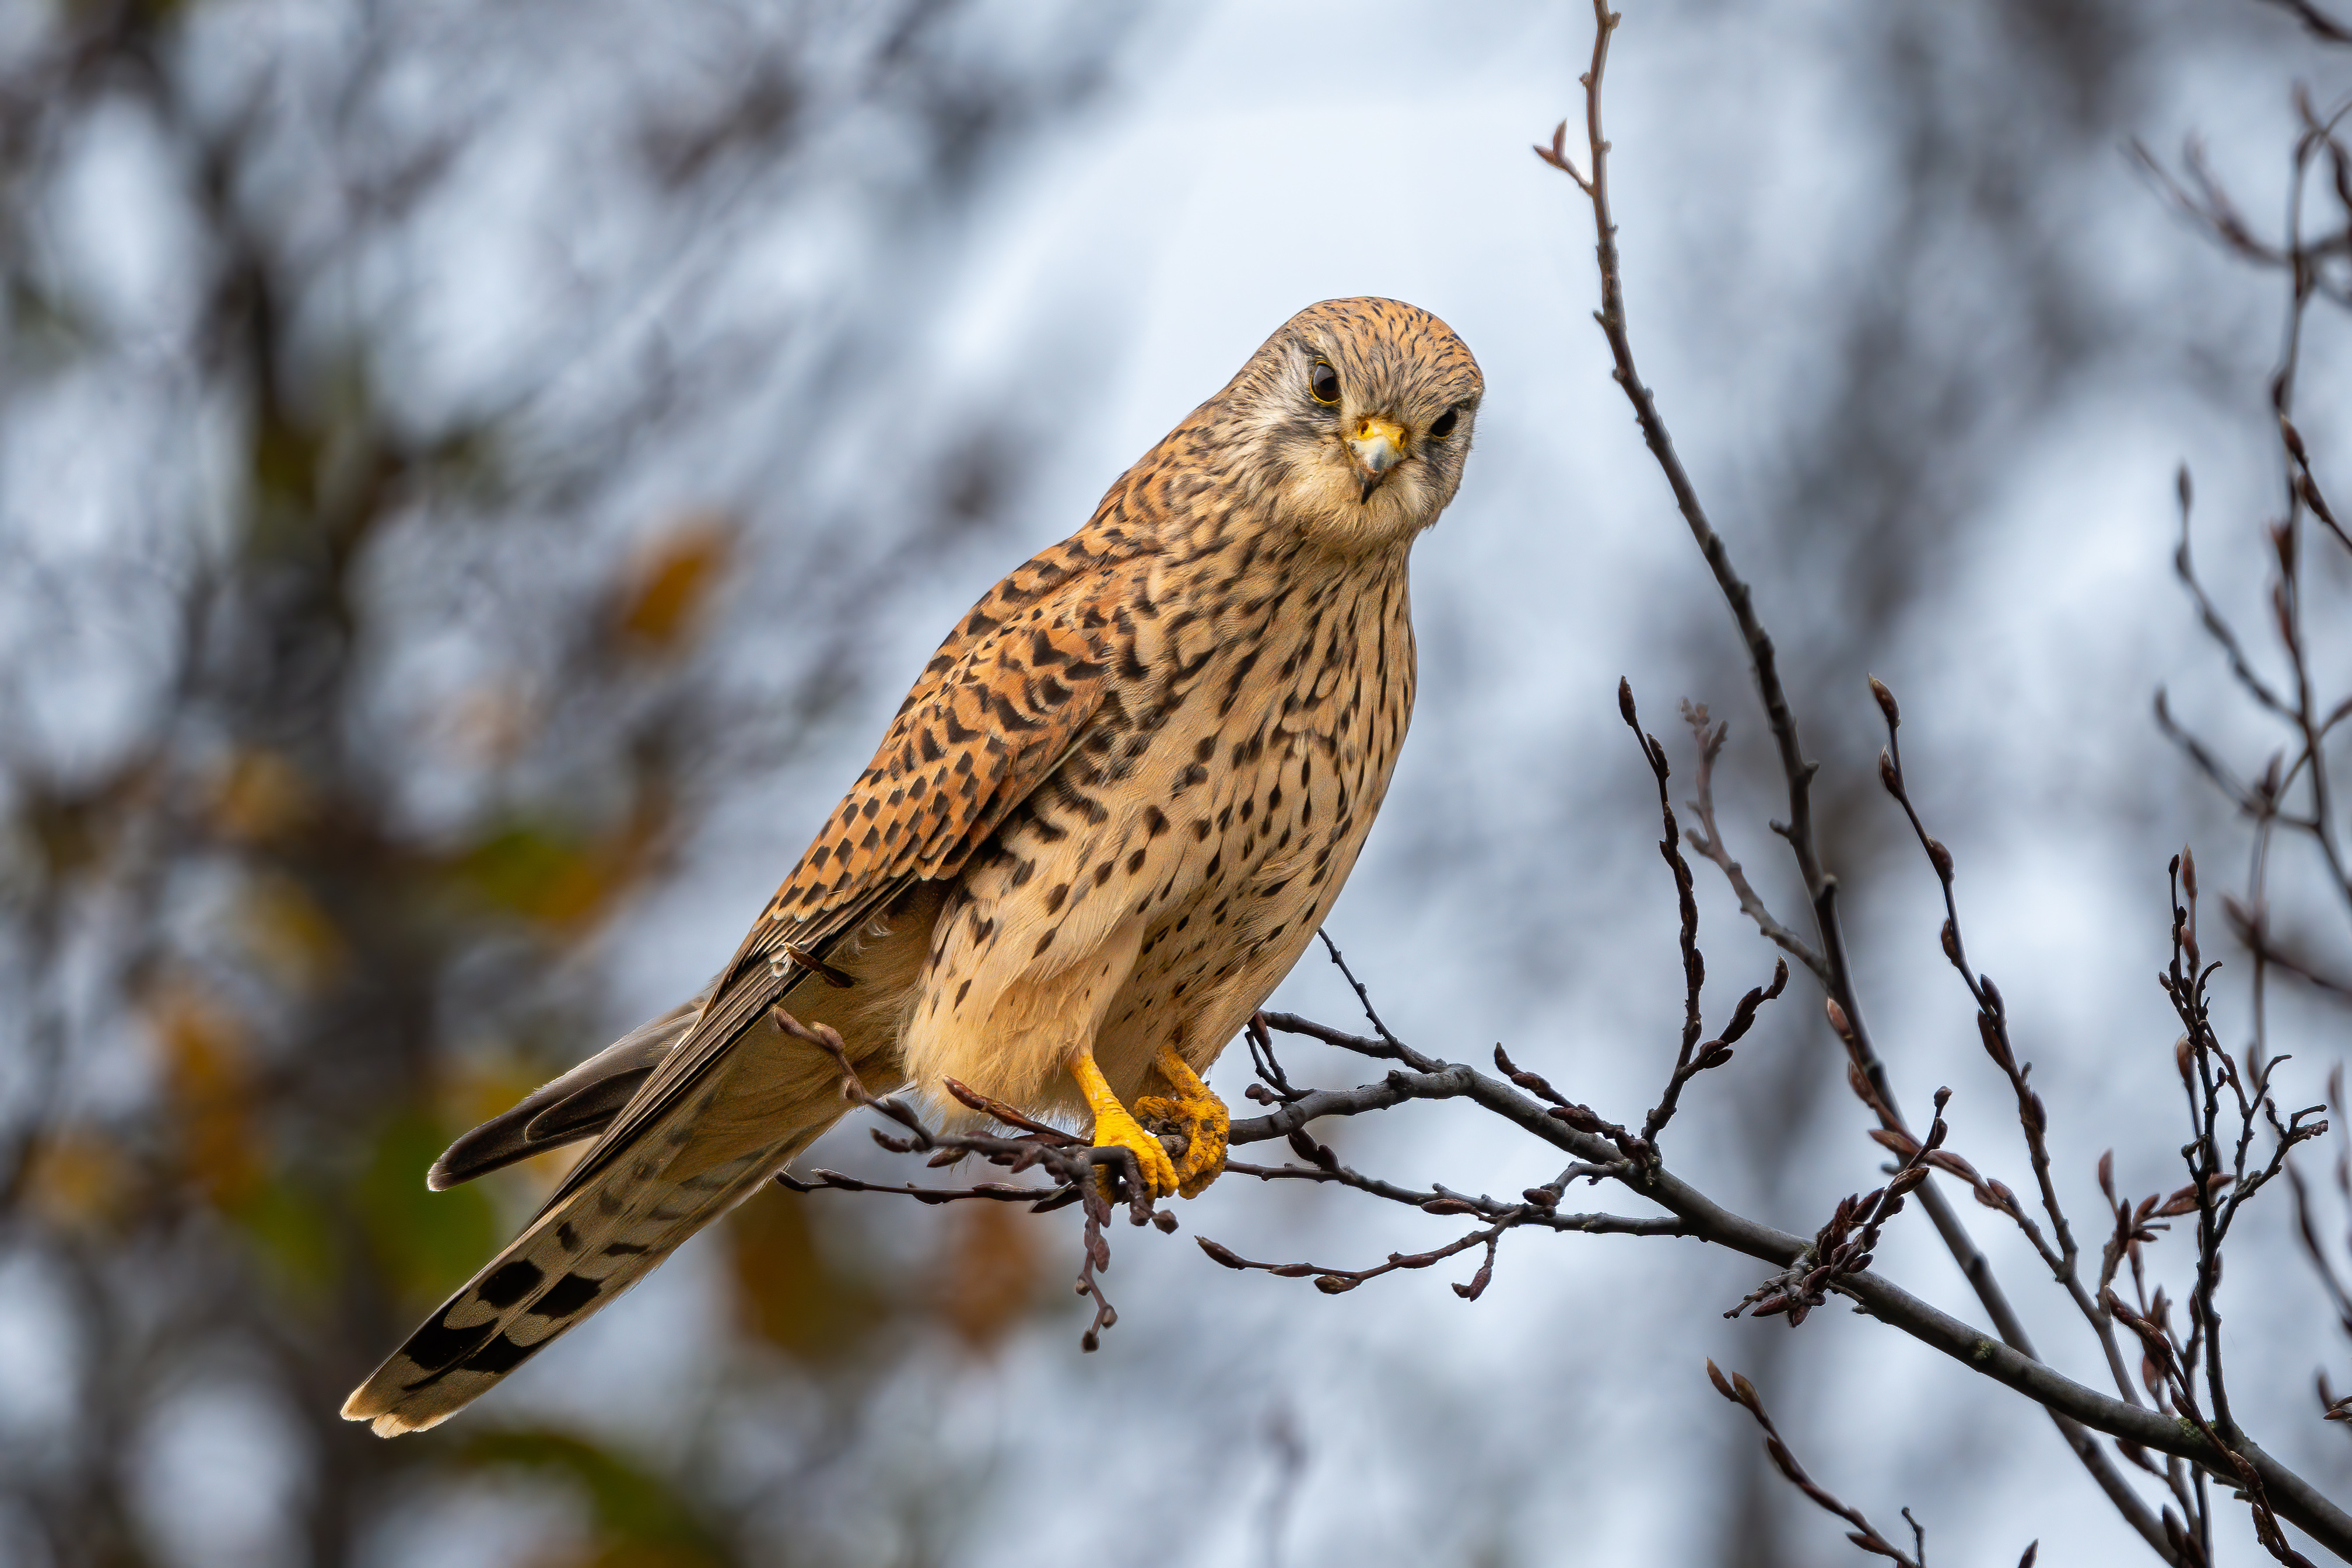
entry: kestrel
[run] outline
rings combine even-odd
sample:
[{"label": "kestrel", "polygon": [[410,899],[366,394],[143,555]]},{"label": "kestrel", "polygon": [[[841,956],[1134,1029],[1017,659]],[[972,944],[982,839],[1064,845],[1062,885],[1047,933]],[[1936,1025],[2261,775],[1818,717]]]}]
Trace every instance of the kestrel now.
[{"label": "kestrel", "polygon": [[[688,1238],[769,1180],[844,1113],[838,1064],[777,1025],[772,1009],[837,1030],[860,1076],[877,1092],[910,1085],[950,1115],[947,1078],[1034,1114],[1090,1121],[1094,1143],[1132,1150],[1152,1197],[1197,1194],[1223,1168],[1227,1114],[1201,1077],[1301,954],[1345,883],[1384,795],[1414,701],[1415,657],[1407,592],[1410,548],[1456,494],[1484,383],[1474,357],[1445,323],[1414,306],[1366,297],[1307,308],[1112,486],[1083,529],[1013,571],[955,626],[919,675],[874,757],[710,988],[458,1140],[427,1176],[436,1190],[567,1142],[598,1136],[522,1234],[466,1284],[348,1399],[342,1413],[387,1437],[435,1426],[654,1268]],[[1137,1112],[1188,1134],[1179,1159],[1139,1122]]]}]

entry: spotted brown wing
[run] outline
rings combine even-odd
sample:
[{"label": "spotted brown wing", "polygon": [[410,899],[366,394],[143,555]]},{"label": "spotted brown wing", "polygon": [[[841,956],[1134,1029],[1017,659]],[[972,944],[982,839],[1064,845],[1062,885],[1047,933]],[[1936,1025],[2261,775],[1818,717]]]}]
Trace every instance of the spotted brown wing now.
[{"label": "spotted brown wing", "polygon": [[834,944],[915,883],[951,877],[1022,800],[1044,783],[1075,747],[1108,695],[1116,655],[1109,633],[1117,616],[1077,589],[1100,586],[1100,580],[1067,576],[1019,615],[998,620],[1005,587],[977,607],[928,666],[866,768],[754,925],[692,1030],[550,1197],[543,1214],[554,1209],[693,1090],[742,1033],[813,972],[788,947],[821,960]]}]

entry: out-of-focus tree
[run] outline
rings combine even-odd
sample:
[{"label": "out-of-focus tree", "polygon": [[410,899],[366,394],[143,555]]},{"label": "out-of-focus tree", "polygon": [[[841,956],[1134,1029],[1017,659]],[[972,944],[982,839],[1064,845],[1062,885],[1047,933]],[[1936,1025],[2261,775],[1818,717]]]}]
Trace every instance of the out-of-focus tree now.
[{"label": "out-of-focus tree", "polygon": [[[0,1415],[0,1559],[64,1565],[175,1561],[341,1563],[389,1549],[452,1497],[573,1497],[552,1563],[737,1562],[816,1480],[800,1445],[710,1468],[689,1440],[650,1460],[565,1432],[491,1427],[389,1445],[336,1418],[341,1396],[425,1308],[486,1257],[546,1173],[432,1196],[419,1175],[449,1135],[575,1058],[605,1018],[597,935],[650,886],[725,790],[790,756],[853,686],[852,650],[908,559],[992,526],[1009,496],[1018,425],[989,413],[910,429],[906,391],[877,382],[914,336],[961,212],[1013,148],[1086,101],[1119,22],[1095,9],[909,1],[851,5],[178,6],[122,2],[14,12],[0,36],[0,1282],[54,1344],[54,1398]],[[858,1376],[855,1349],[920,1308],[874,1312],[871,1270],[782,1193],[746,1210],[735,1250],[742,1335],[721,1352],[787,1404],[815,1398],[793,1357]],[[937,1294],[948,1333],[985,1347],[1030,1305],[1022,1242],[979,1226],[948,1254],[979,1286]],[[233,1484],[202,1498],[202,1444],[225,1421],[242,1433]],[[851,481],[838,459],[878,444],[890,462]],[[726,1418],[715,1392],[688,1424]]]},{"label": "out-of-focus tree", "polygon": [[[2235,48],[2298,47],[2283,19],[2094,0],[1968,7],[1869,6],[1839,33],[1837,77],[1865,141],[1872,207],[1818,253],[1827,256],[1804,302],[1745,296],[1757,310],[1793,307],[1811,315],[1796,363],[1775,368],[1805,391],[1760,418],[1729,484],[1764,606],[1813,607],[1777,622],[1785,670],[1808,715],[1808,739],[1828,760],[1815,790],[1824,860],[1855,885],[1912,848],[1867,762],[1884,738],[1856,671],[1906,674],[1963,561],[1984,554],[2010,461],[2036,421],[2125,366],[2181,351],[2235,318],[2180,317],[2155,340],[2079,220],[2095,191],[2119,179],[2127,139],[2163,111],[2181,58],[2221,37]],[[1811,1017],[1768,1019],[1776,1048],[1757,1052],[1749,1090],[1773,1110],[1734,1126],[1732,1143],[1761,1190],[1793,1203],[1821,1180],[1812,1130],[1844,1113],[1834,1040]],[[1719,1560],[1730,1568],[1807,1562],[1818,1524],[1743,1433],[1734,1449],[1737,1504],[1724,1515]],[[1685,640],[1691,689],[1714,695],[1727,712],[1748,680],[1715,605],[1694,604]],[[1756,726],[1737,724],[1724,764],[1738,789],[1769,798],[1779,769]],[[1766,1336],[1742,1344],[1743,1365],[1760,1379],[1809,1381],[1798,1336]],[[1727,256],[1722,286],[1743,297]],[[1878,946],[1865,936],[1861,962],[1878,962]]]}]

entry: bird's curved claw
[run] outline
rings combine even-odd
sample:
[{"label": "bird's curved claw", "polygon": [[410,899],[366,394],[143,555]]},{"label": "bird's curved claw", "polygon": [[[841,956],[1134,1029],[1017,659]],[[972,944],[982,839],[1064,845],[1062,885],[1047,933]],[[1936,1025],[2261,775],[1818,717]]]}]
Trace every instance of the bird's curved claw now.
[{"label": "bird's curved claw", "polygon": [[[1177,1166],[1158,1137],[1144,1128],[1110,1089],[1089,1051],[1082,1051],[1070,1061],[1068,1070],[1093,1117],[1092,1145],[1098,1148],[1122,1148],[1133,1155],[1141,1178],[1146,1202],[1174,1195],[1179,1187]],[[1097,1166],[1097,1178],[1108,1187],[1109,1173]]]},{"label": "bird's curved claw", "polygon": [[[1180,1189],[1180,1168],[1157,1135],[1146,1129],[1135,1117],[1115,1103],[1113,1113],[1097,1108],[1092,1137],[1096,1148],[1123,1148],[1134,1156],[1150,1200],[1174,1196]],[[1108,1170],[1097,1166],[1097,1178],[1108,1185]]]},{"label": "bird's curved claw", "polygon": [[1175,1191],[1188,1198],[1198,1196],[1222,1174],[1227,1155],[1231,1119],[1228,1108],[1172,1049],[1162,1049],[1155,1066],[1174,1092],[1171,1096],[1147,1096],[1136,1102],[1136,1112],[1148,1121],[1171,1125],[1186,1138],[1186,1150],[1175,1166]]}]

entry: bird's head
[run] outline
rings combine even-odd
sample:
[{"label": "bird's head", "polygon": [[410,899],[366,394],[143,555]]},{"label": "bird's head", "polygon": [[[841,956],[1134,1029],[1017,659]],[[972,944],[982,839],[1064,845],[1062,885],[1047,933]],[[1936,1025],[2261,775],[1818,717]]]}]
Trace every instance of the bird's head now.
[{"label": "bird's head", "polygon": [[1257,460],[1249,465],[1270,488],[1276,514],[1308,535],[1338,544],[1371,545],[1404,542],[1434,522],[1458,488],[1483,389],[1482,374],[1468,349],[1444,322],[1414,306],[1381,298],[1325,300],[1297,314],[1267,340],[1220,400]]}]

